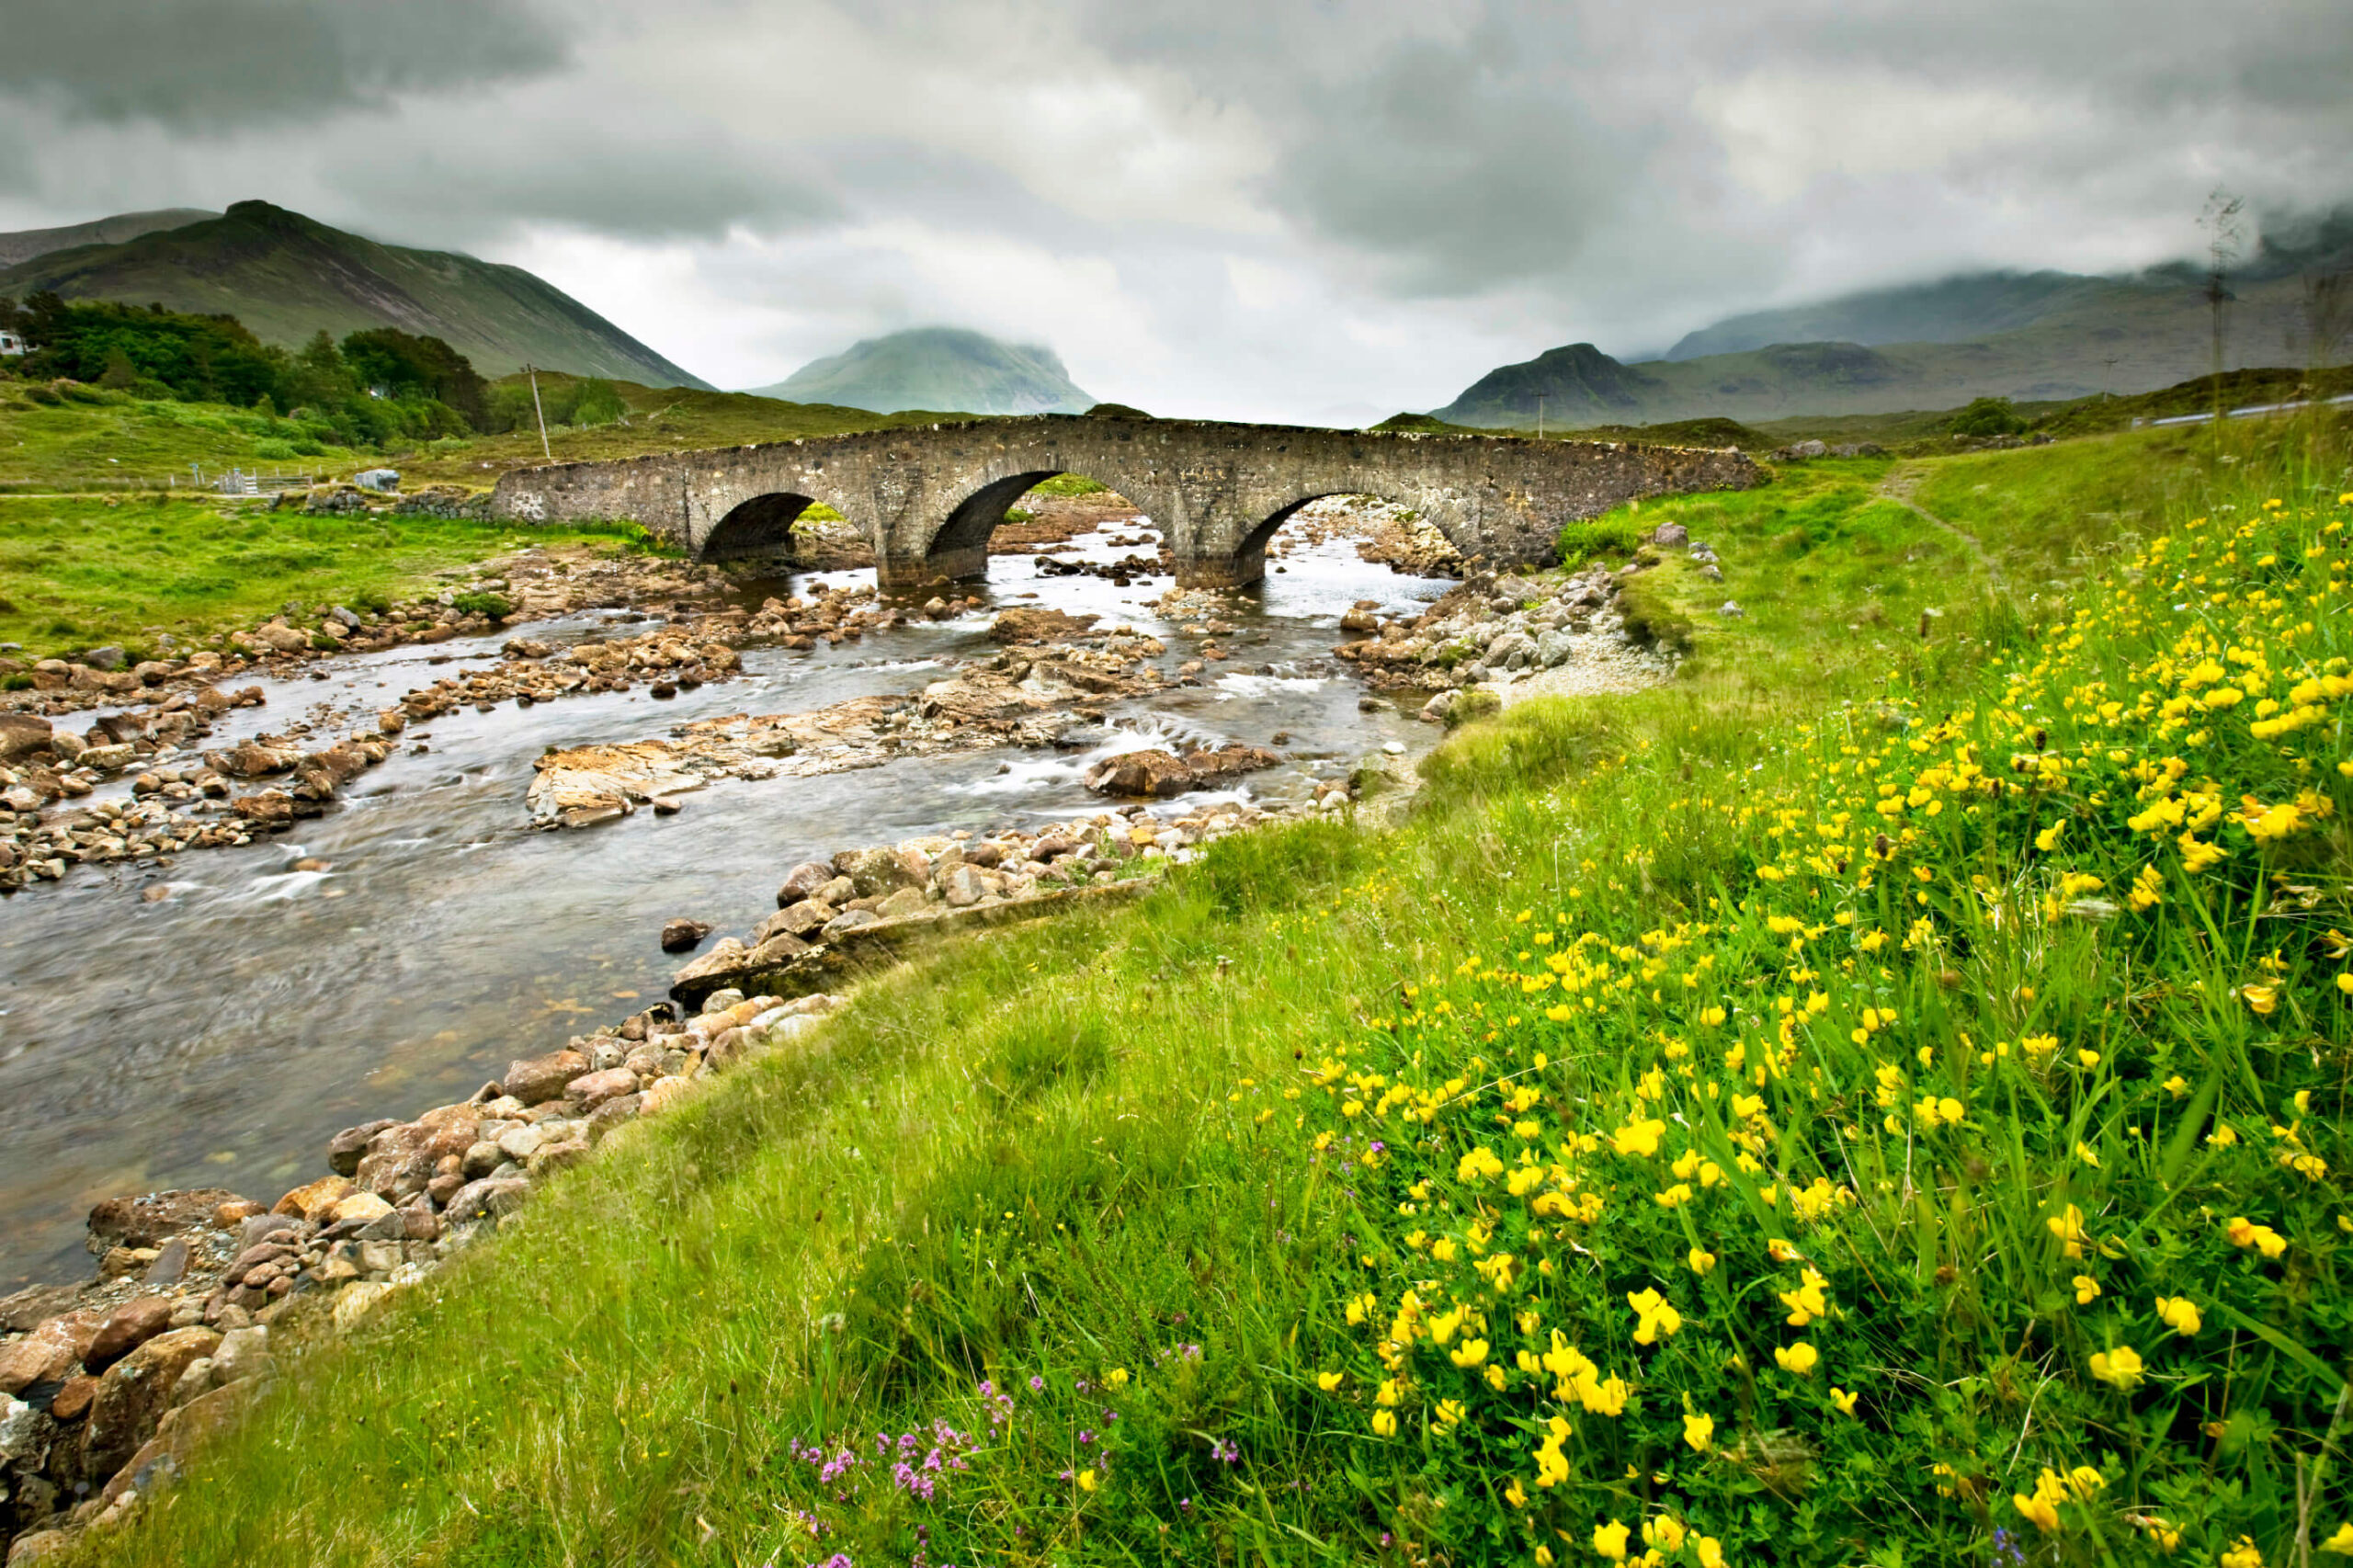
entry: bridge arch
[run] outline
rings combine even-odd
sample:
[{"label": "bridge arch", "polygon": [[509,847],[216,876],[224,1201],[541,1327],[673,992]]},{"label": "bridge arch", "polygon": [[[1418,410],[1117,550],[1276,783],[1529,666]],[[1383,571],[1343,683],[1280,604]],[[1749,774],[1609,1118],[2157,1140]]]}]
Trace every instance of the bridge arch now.
[{"label": "bridge arch", "polygon": [[791,526],[816,500],[811,495],[782,492],[756,494],[735,505],[712,526],[697,551],[698,558],[709,562],[767,558],[789,560],[792,554]]}]

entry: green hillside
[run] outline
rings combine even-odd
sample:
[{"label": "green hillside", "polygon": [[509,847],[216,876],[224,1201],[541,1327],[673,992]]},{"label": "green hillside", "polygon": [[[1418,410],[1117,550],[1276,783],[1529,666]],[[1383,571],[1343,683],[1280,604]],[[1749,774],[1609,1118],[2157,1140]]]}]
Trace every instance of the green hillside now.
[{"label": "green hillside", "polygon": [[486,375],[503,374],[529,362],[581,373],[698,388],[706,384],[568,296],[525,270],[456,254],[381,244],[261,201],[243,201],[219,218],[139,235],[122,243],[85,244],[36,256],[0,271],[0,294],[23,298],[47,289],[70,299],[108,299],[191,312],[233,314],[264,341],[296,347],[323,329],[338,338],[355,331],[384,325],[448,341]]},{"label": "green hillside", "polygon": [[181,227],[219,218],[221,214],[199,209],[168,209],[115,215],[80,224],[0,233],[0,267],[15,266],[36,256],[80,246],[120,244],[150,233]]},{"label": "green hillside", "polygon": [[759,394],[798,402],[833,403],[889,413],[915,408],[952,408],[990,415],[1085,412],[1097,401],[1071,381],[1059,357],[1044,347],[1009,345],[974,331],[931,326],[859,342],[843,354],[815,360]]}]

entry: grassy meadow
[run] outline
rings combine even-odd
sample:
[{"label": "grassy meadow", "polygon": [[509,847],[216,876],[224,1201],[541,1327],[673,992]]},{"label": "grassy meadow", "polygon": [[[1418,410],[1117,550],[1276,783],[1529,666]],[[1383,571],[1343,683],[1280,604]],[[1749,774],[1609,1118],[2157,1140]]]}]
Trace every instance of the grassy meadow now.
[{"label": "grassy meadow", "polygon": [[1378,835],[1327,822],[1225,841],[1132,909],[957,940],[868,983],[809,1051],[753,1062],[551,1183],[500,1233],[296,1367],[248,1423],[89,1557],[111,1563],[1244,1564],[2324,1563],[2353,1549],[2344,1172],[2352,918],[2344,879],[2353,665],[2344,439],[2269,427],[2182,444],[2163,433],[1914,464],[1813,463],[1757,492],[1650,503],[1628,522],[1682,521],[1722,555],[1720,585],[1676,556],[1638,581],[1631,609],[1693,649],[1681,679],[1631,698],[1530,701],[1450,736],[1404,824]]},{"label": "grassy meadow", "polygon": [[[334,445],[324,426],[263,410],[143,398],[105,388],[68,383],[57,388],[0,378],[0,491],[101,493],[124,488],[188,487],[197,463],[209,480],[230,469],[340,477],[385,463],[399,469],[407,486],[448,482],[485,489],[506,469],[544,463],[537,426],[494,435],[443,437],[413,449],[365,451]],[[558,461],[613,459],[649,452],[789,439],[971,417],[930,413],[882,415],[842,407],[790,403],[767,397],[614,383],[621,415],[609,421],[576,426],[551,422],[549,447]],[[569,407],[580,378],[543,373],[540,385],[559,408]]]},{"label": "grassy meadow", "polygon": [[616,551],[640,547],[610,530],[509,527],[415,517],[318,516],[270,511],[264,503],[182,499],[151,493],[105,500],[81,496],[0,496],[0,641],[20,643],[30,657],[47,657],[114,642],[145,657],[167,632],[185,648],[289,610],[305,619],[320,605],[371,606],[439,586],[436,578],[527,545]]}]

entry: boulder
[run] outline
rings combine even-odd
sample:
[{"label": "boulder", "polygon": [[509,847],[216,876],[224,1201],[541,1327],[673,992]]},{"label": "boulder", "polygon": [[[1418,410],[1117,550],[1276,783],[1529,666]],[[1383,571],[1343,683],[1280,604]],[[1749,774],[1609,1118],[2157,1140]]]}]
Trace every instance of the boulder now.
[{"label": "boulder", "polygon": [[670,954],[692,950],[708,936],[711,928],[710,924],[682,917],[668,921],[662,928],[659,940],[662,950]]},{"label": "boulder", "polygon": [[920,887],[907,886],[899,889],[881,900],[873,913],[881,919],[899,919],[923,915],[929,908],[929,903]]},{"label": "boulder", "polygon": [[[1191,787],[1191,774],[1181,758],[1167,750],[1158,748],[1124,754],[1102,760],[1087,770],[1083,779],[1086,788],[1098,794],[1161,798],[1176,795]],[[1042,840],[1039,847],[1042,859],[1044,845]]]},{"label": "boulder", "polygon": [[811,861],[797,865],[787,876],[779,890],[777,897],[778,908],[783,909],[811,897],[834,879],[835,872],[829,864]]},{"label": "boulder", "polygon": [[511,1062],[501,1081],[505,1093],[529,1107],[559,1096],[567,1083],[589,1071],[590,1064],[583,1054],[567,1049],[539,1057]]},{"label": "boulder", "polygon": [[7,712],[0,714],[0,765],[11,764],[20,759],[53,749],[53,731],[50,721],[33,714]]},{"label": "boulder", "polygon": [[1661,525],[1653,530],[1648,537],[1649,542],[1664,547],[1682,547],[1688,542],[1688,529],[1683,524],[1670,522]]},{"label": "boulder", "polygon": [[337,1176],[330,1176],[292,1190],[281,1197],[271,1211],[273,1215],[296,1217],[313,1224],[324,1222],[337,1203],[358,1190],[349,1179]]},{"label": "boulder", "polygon": [[346,1129],[331,1139],[328,1147],[328,1164],[335,1174],[350,1177],[357,1173],[360,1160],[376,1134],[397,1124],[392,1119],[380,1119]]},{"label": "boulder", "polygon": [[219,1332],[196,1325],[164,1333],[144,1342],[114,1365],[102,1377],[90,1411],[85,1447],[85,1467],[91,1475],[110,1475],[152,1436],[183,1372],[197,1359],[210,1356],[222,1341]]},{"label": "boulder", "polygon": [[457,1191],[445,1207],[445,1216],[453,1222],[506,1213],[518,1207],[528,1194],[529,1184],[523,1176],[488,1177],[470,1183]]},{"label": "boulder", "polygon": [[143,1344],[168,1330],[176,1303],[172,1297],[156,1295],[135,1298],[122,1304],[108,1316],[91,1340],[82,1360],[91,1373],[101,1373]]},{"label": "boulder", "polygon": [[100,1323],[96,1313],[85,1311],[44,1322],[24,1338],[0,1349],[0,1394],[14,1395],[38,1384],[61,1381],[71,1376],[91,1346]]},{"label": "boulder", "polygon": [[635,1092],[606,1100],[589,1114],[585,1126],[585,1138],[592,1145],[598,1142],[615,1128],[635,1118],[642,1107],[642,1096]]},{"label": "boulder", "polygon": [[1074,617],[1054,609],[1017,608],[1003,611],[992,624],[987,634],[991,641],[1006,645],[1064,642],[1086,634],[1099,618],[1093,616]]},{"label": "boulder", "polygon": [[253,1394],[251,1386],[231,1383],[215,1388],[165,1413],[157,1424],[156,1431],[109,1480],[100,1494],[108,1505],[135,1490],[143,1499],[179,1478],[194,1449],[208,1437],[229,1426]]},{"label": "boulder", "polygon": [[804,937],[811,932],[820,928],[837,913],[829,905],[815,899],[804,899],[780,909],[762,921],[753,931],[753,945],[757,947],[780,934]]},{"label": "boulder", "polygon": [[89,1251],[101,1255],[114,1246],[153,1247],[176,1234],[207,1224],[222,1203],[240,1200],[238,1195],[223,1188],[166,1190],[139,1196],[106,1199],[94,1207],[88,1218]]},{"label": "boulder", "polygon": [[858,897],[879,897],[903,887],[920,884],[926,873],[916,871],[897,850],[877,847],[850,853],[836,858],[836,869],[850,881]]},{"label": "boulder", "polygon": [[987,884],[980,871],[970,864],[954,866],[940,881],[941,892],[945,902],[950,908],[966,908],[976,903],[988,893]]},{"label": "boulder", "polygon": [[637,1092],[637,1075],[623,1066],[584,1074],[565,1085],[564,1097],[577,1101],[585,1110],[591,1112],[608,1101]]}]

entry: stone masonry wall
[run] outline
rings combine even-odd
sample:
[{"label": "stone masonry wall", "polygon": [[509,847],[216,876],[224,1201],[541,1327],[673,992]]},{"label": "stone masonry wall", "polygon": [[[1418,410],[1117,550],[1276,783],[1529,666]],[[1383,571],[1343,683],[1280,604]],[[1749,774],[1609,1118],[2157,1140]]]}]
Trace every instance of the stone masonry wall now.
[{"label": "stone masonry wall", "polygon": [[1006,506],[1043,477],[1072,472],[1106,483],[1139,506],[1166,538],[1182,584],[1240,584],[1261,575],[1265,543],[1293,510],[1323,494],[1369,493],[1419,510],[1464,553],[1501,564],[1549,560],[1560,527],[1640,496],[1755,485],[1761,472],[1738,451],[1530,440],[1522,437],[1357,432],[1206,422],[1046,415],[858,433],[840,437],[514,471],[498,481],[492,515],[518,522],[629,517],[706,559],[786,550],[791,519],[813,500],[833,506],[873,540],[886,584],[977,574],[985,560],[987,537]]}]

